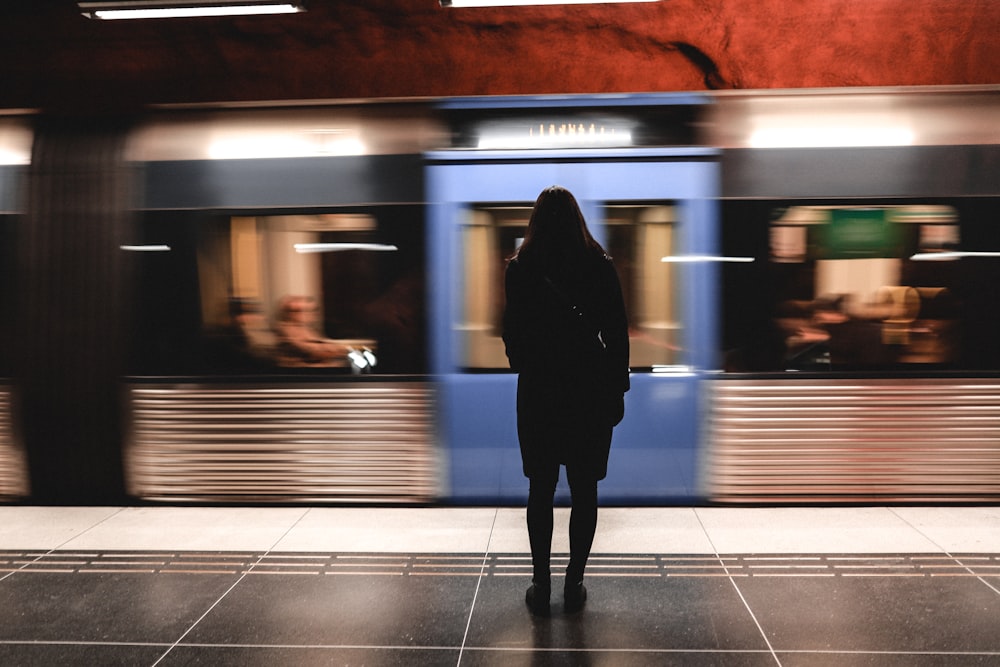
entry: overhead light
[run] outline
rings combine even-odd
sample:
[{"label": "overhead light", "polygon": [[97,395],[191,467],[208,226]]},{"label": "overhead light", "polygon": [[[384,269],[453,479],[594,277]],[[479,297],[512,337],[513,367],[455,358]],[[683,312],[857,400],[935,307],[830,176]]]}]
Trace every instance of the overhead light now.
[{"label": "overhead light", "polygon": [[212,159],[245,159],[268,158],[317,157],[335,157],[363,155],[368,151],[357,130],[339,129],[315,129],[302,131],[288,130],[272,130],[262,128],[233,131],[211,139],[207,147],[208,157]]},{"label": "overhead light", "polygon": [[440,0],[441,7],[488,7],[511,6],[554,5],[587,4],[604,4],[633,2],[656,2],[660,0]]},{"label": "overhead light", "polygon": [[964,251],[945,251],[941,252],[927,252],[917,253],[910,256],[910,260],[917,261],[949,261],[968,257],[973,258],[995,258],[1000,257],[1000,252],[996,252],[990,251],[986,252]]},{"label": "overhead light", "polygon": [[120,249],[125,251],[142,252],[169,252],[171,249],[169,245],[163,244],[147,244],[145,245],[121,245]]},{"label": "overhead light", "polygon": [[751,148],[800,148],[823,147],[864,147],[905,146],[914,144],[914,134],[909,128],[896,126],[876,126],[819,125],[815,126],[794,126],[761,128],[754,131],[748,140]]},{"label": "overhead light", "polygon": [[352,250],[377,251],[394,251],[398,250],[397,246],[387,244],[365,243],[296,243],[294,246],[296,253],[307,253],[338,252]]},{"label": "overhead light", "polygon": [[265,14],[286,14],[304,11],[300,2],[277,2],[273,0],[109,0],[98,1],[79,0],[78,5],[82,14],[89,18],[109,20],[123,19],[172,18],[233,16]]},{"label": "overhead light", "polygon": [[718,262],[741,263],[751,263],[755,261],[755,257],[727,256],[691,255],[682,255],[678,256],[663,256],[660,261],[664,263],[695,263]]},{"label": "overhead light", "polygon": [[21,165],[29,165],[31,161],[30,156],[30,150],[21,151],[0,147],[0,166]]}]

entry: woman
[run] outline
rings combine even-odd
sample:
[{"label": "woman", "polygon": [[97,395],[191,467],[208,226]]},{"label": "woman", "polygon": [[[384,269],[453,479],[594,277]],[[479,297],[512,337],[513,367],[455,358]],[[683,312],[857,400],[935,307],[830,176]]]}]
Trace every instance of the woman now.
[{"label": "woman", "polygon": [[550,561],[554,495],[561,465],[565,465],[572,498],[570,525],[570,560],[566,573],[564,603],[567,614],[581,610],[586,599],[583,577],[597,525],[597,482],[606,476],[613,427],[623,418],[623,394],[629,389],[627,320],[618,276],[610,258],[589,232],[577,202],[569,191],[556,185],[543,190],[536,201],[522,245],[508,263],[505,278],[506,302],[503,337],[511,368],[519,373],[517,397],[517,426],[524,473],[529,479],[527,524],[532,554],[533,578],[525,600],[533,613],[544,614],[549,610],[551,586]]}]

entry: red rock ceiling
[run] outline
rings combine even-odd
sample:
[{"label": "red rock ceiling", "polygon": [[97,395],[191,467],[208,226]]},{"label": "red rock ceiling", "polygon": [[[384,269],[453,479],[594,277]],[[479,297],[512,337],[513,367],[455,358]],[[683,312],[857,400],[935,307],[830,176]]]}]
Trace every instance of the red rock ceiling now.
[{"label": "red rock ceiling", "polygon": [[701,90],[708,88],[782,88],[1000,83],[1000,3],[995,0],[667,0],[650,4],[443,10],[436,0],[312,0],[306,13],[281,17],[103,22],[80,17],[72,0],[0,2],[0,108],[129,109],[147,104],[511,94],[590,93]]}]

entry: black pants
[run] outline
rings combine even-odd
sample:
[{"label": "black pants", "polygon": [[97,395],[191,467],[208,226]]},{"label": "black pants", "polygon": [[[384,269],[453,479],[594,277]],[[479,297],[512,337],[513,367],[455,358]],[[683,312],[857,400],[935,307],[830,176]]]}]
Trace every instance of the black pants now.
[{"label": "black pants", "polygon": [[[585,569],[595,535],[598,515],[597,480],[590,475],[582,473],[573,466],[567,466],[567,477],[571,493],[572,506],[569,529],[570,545],[570,561],[566,571],[567,583],[572,584],[582,582]],[[553,502],[559,475],[559,465],[554,465],[542,473],[529,478],[530,484],[527,508],[527,525],[532,556],[533,582],[538,585],[550,586],[550,566],[551,541],[553,530]]]}]

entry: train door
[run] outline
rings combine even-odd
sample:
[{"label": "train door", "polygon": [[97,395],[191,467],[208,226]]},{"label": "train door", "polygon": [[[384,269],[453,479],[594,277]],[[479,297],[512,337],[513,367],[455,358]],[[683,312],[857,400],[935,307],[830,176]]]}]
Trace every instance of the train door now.
[{"label": "train door", "polygon": [[449,496],[456,501],[519,501],[526,497],[527,481],[522,475],[515,420],[516,375],[509,370],[500,334],[504,266],[525,231],[533,202],[542,188],[557,183],[576,195],[593,234],[616,260],[630,317],[632,389],[626,396],[626,417],[615,431],[608,477],[601,485],[602,501],[623,503],[684,501],[703,496],[698,483],[700,428],[700,376],[716,367],[716,265],[706,259],[717,254],[716,221],[717,162],[712,150],[671,148],[606,151],[511,151],[484,161],[483,154],[445,150],[428,155],[430,333],[432,370],[439,380],[440,416],[439,433],[448,457]]}]

